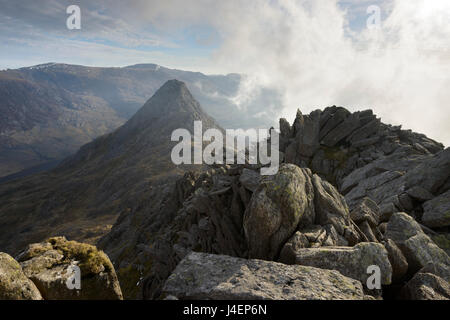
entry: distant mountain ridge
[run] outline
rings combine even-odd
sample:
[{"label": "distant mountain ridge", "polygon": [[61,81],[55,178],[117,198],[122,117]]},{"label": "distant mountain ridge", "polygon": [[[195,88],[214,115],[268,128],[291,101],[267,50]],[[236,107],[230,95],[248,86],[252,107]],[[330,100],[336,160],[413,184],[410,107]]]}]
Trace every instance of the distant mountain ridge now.
[{"label": "distant mountain ridge", "polygon": [[[76,152],[80,146],[107,132],[111,132],[127,120],[168,80],[175,79],[185,82],[188,88],[209,114],[225,128],[245,128],[251,125],[253,117],[261,107],[257,96],[253,105],[247,106],[247,111],[240,110],[233,100],[238,94],[242,76],[237,74],[221,75],[206,75],[201,73],[170,69],[154,64],[141,64],[118,68],[104,68],[52,63],[11,70],[0,71],[0,111],[2,115],[0,122],[0,177],[16,173],[25,169],[56,161]],[[262,90],[261,95],[269,105],[276,96],[268,90]],[[272,124],[274,117],[269,114],[266,118],[257,118],[258,122],[267,127]]]},{"label": "distant mountain ridge", "polygon": [[[170,80],[163,85],[141,108],[131,119],[112,133],[104,135],[85,145],[74,155],[66,159],[52,171],[21,179],[0,185],[0,251],[15,252],[20,249],[27,243],[40,240],[52,235],[65,235],[72,239],[95,242],[96,238],[105,234],[121,212],[127,211],[129,204],[147,197],[153,186],[163,183],[171,177],[183,174],[184,168],[175,166],[170,160],[171,149],[177,143],[171,141],[171,132],[179,127],[193,131],[194,121],[202,121],[204,129],[211,128],[223,129],[207,114],[193,97],[183,82],[176,80]],[[201,169],[203,166],[189,166],[190,170]]]}]

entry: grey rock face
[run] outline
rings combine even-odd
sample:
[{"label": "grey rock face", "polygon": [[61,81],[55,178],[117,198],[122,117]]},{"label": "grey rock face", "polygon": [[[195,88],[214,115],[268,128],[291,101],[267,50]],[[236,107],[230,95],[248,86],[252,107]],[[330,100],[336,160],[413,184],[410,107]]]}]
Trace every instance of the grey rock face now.
[{"label": "grey rock face", "polygon": [[295,147],[296,155],[296,159],[300,161],[308,157],[312,156],[319,147],[319,132],[320,128],[319,119],[317,112],[313,112],[309,115],[303,116],[300,111],[298,111],[296,120],[294,122]]},{"label": "grey rock face", "polygon": [[0,252],[0,300],[42,300],[42,297],[39,291],[32,281],[27,278],[18,262],[8,254]]},{"label": "grey rock face", "polygon": [[438,153],[428,161],[422,163],[409,172],[406,178],[406,186],[409,187],[420,186],[426,190],[433,194],[438,194],[445,190],[440,190],[448,179],[450,175],[450,148],[448,148]]},{"label": "grey rock face", "polygon": [[359,113],[352,114],[346,119],[326,134],[326,135],[321,141],[322,144],[331,147],[335,146],[339,142],[346,137],[356,129],[361,126],[360,125]]},{"label": "grey rock face", "polygon": [[[244,216],[243,224],[249,249],[250,258],[272,259],[277,258],[283,245],[294,233],[296,229],[301,231],[315,224],[332,228],[327,231],[323,229],[325,237],[320,242],[317,238],[314,242],[326,245],[335,245],[339,243],[350,243],[354,244],[360,241],[360,236],[351,221],[349,211],[344,199],[333,186],[316,175],[312,175],[309,170],[301,169],[294,165],[282,165],[277,175],[264,178],[252,197]],[[325,239],[329,239],[327,244]]]},{"label": "grey rock face", "polygon": [[360,300],[365,298],[362,287],[360,282],[341,275],[338,271],[325,270],[302,266],[289,266],[278,263],[259,260],[248,260],[220,255],[215,255],[193,252],[183,259],[166,282],[162,291],[162,296],[174,296],[180,299],[210,299],[217,300],[230,299],[235,300],[250,299],[255,300],[264,299],[287,300],[327,300],[331,299]]},{"label": "grey rock face", "polygon": [[422,218],[423,224],[429,227],[445,227],[450,225],[450,190],[433,199],[428,201],[423,204],[424,212]]},{"label": "grey rock face", "polygon": [[368,277],[370,276],[367,271],[369,266],[375,265],[379,267],[381,272],[381,282],[386,285],[391,283],[392,275],[392,268],[388,257],[388,253],[382,245],[377,243],[360,243],[353,247],[330,247],[312,248],[304,249],[300,248],[295,251],[295,264],[317,267],[322,269],[337,270],[344,275],[351,278],[359,280],[365,285]]},{"label": "grey rock face", "polygon": [[424,201],[431,200],[434,196],[430,192],[423,188],[419,186],[413,186],[411,189],[407,190],[408,195],[411,197],[420,201]]},{"label": "grey rock face", "polygon": [[387,229],[385,234],[386,238],[392,239],[400,249],[406,258],[409,266],[409,272],[415,272],[430,263],[436,264],[441,263],[445,265],[450,265],[450,257],[430,239],[422,230],[419,224],[411,217],[404,213],[395,213],[391,218],[387,226]]},{"label": "grey rock face", "polygon": [[419,224],[410,216],[405,213],[394,213],[391,217],[388,223],[386,232],[385,236],[393,240],[397,243],[403,244],[406,240],[415,235],[423,233],[423,232]]},{"label": "grey rock face", "polygon": [[282,165],[276,175],[267,177],[263,180],[253,195],[244,216],[243,225],[248,245],[250,258],[273,259],[278,255],[284,242],[290,238],[300,223],[311,224],[314,219],[314,209],[313,200],[314,194],[309,173],[305,170],[301,169],[294,165]]}]

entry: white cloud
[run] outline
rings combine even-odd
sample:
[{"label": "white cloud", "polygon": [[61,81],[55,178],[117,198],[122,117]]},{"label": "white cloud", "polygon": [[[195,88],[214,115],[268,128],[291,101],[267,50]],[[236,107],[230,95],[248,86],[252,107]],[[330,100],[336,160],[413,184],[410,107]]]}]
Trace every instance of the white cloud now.
[{"label": "white cloud", "polygon": [[[285,107],[279,114],[292,120],[298,107],[304,112],[334,104],[346,106],[353,110],[372,108],[386,122],[401,125],[450,145],[450,108],[448,104],[450,100],[450,27],[448,23],[450,16],[450,2],[439,0],[435,1],[417,0],[397,0],[390,3],[390,15],[384,18],[381,30],[377,31],[362,30],[354,40],[345,35],[346,22],[344,11],[339,8],[336,1],[292,1],[286,0],[257,6],[255,2],[242,6],[240,11],[234,15],[222,17],[216,25],[225,36],[223,46],[215,53],[214,62],[227,71],[243,72],[254,77],[251,83],[275,88],[283,94]],[[247,86],[243,93],[244,98],[249,96],[249,92],[258,86]]]},{"label": "white cloud", "polygon": [[[137,0],[130,2],[111,0],[104,3],[98,14],[105,19],[103,33],[121,42],[127,37],[130,47],[141,41],[172,41],[184,28],[195,25],[206,25],[214,28],[221,44],[209,59],[186,54],[180,49],[180,54],[169,55],[165,52],[147,52],[78,43],[61,50],[60,56],[66,57],[70,52],[81,55],[77,62],[85,62],[92,56],[92,64],[104,63],[121,65],[147,61],[173,67],[217,73],[243,72],[248,76],[235,100],[243,109],[262,87],[272,87],[283,96],[283,106],[261,104],[261,112],[277,110],[278,115],[293,120],[297,107],[305,112],[335,104],[354,110],[372,108],[385,122],[399,124],[450,145],[450,109],[448,105],[450,98],[450,54],[449,50],[450,28],[450,2],[446,0],[270,0],[229,0],[225,1],[207,0],[188,1],[180,0]],[[382,27],[378,32],[350,28],[349,21],[359,20],[361,26],[367,17],[365,8],[373,4],[382,6]],[[145,36],[148,25],[152,25],[152,36]],[[91,2],[79,1],[82,8]],[[83,52],[83,45],[91,50]],[[95,38],[95,29],[89,29]]]}]

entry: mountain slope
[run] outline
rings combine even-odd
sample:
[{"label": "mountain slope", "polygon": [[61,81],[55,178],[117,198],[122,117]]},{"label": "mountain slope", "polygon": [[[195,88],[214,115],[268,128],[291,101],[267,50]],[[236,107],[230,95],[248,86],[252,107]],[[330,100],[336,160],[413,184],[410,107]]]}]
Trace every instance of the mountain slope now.
[{"label": "mountain slope", "polygon": [[118,127],[123,121],[104,104],[100,103],[93,97],[82,97],[58,87],[50,87],[45,84],[28,79],[21,74],[12,72],[8,73],[0,72],[0,110],[2,114],[0,121],[0,177],[31,167],[61,159],[77,150],[79,146],[90,141],[96,137]]},{"label": "mountain slope", "polygon": [[15,252],[27,243],[39,241],[50,235],[65,235],[72,239],[88,241],[94,241],[99,236],[104,234],[120,213],[128,210],[129,202],[134,202],[135,198],[144,197],[158,181],[163,182],[170,176],[177,175],[183,172],[183,168],[174,166],[170,159],[170,151],[175,142],[170,141],[171,132],[178,128],[185,128],[193,132],[193,121],[201,120],[205,129],[213,127],[220,128],[202,109],[199,104],[192,96],[183,82],[172,80],[164,84],[127,123],[112,133],[100,137],[82,147],[78,153],[68,158],[52,171],[1,185],[0,190],[0,251]]},{"label": "mountain slope", "polygon": [[[175,78],[183,81],[209,114],[226,128],[246,128],[254,125],[255,119],[263,126],[268,127],[272,124],[273,115],[261,118],[254,117],[260,110],[261,103],[267,106],[278,104],[277,96],[269,90],[261,90],[243,112],[234,99],[238,96],[240,84],[243,80],[242,76],[235,74],[225,75],[205,75],[201,73],[170,69],[152,64],[137,65],[120,68],[101,68],[51,63],[42,65],[14,70],[0,71],[0,111],[3,116],[0,120],[0,177],[34,166],[61,159],[77,151],[80,146],[105,133],[110,132],[118,127],[131,117],[159,87],[169,80]],[[241,116],[244,111],[246,116]]]}]

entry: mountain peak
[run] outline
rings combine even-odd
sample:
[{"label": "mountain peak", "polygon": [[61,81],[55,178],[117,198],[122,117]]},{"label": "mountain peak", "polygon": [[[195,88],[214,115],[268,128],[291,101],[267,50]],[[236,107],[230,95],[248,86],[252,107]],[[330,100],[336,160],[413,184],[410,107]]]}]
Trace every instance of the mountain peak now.
[{"label": "mountain peak", "polygon": [[190,93],[185,83],[181,81],[176,79],[166,81],[155,94],[155,96],[158,94],[168,94],[166,93],[173,94],[179,94],[188,93],[190,96]]},{"label": "mountain peak", "polygon": [[195,99],[190,92],[184,82],[174,79],[168,81],[161,87],[156,92],[131,119],[127,122],[125,126],[136,127],[147,127],[160,121],[188,125],[187,121],[200,120],[210,122],[214,122],[203,110],[199,103]]}]

